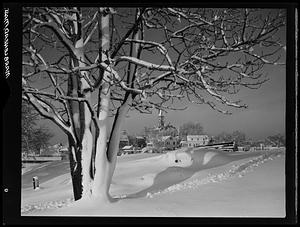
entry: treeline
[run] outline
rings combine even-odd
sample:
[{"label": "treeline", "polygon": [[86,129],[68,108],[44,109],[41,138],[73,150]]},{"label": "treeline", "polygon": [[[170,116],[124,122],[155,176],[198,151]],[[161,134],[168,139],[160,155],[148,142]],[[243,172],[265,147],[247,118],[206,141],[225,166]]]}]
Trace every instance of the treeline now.
[{"label": "treeline", "polygon": [[238,146],[247,146],[245,145],[252,146],[260,146],[260,144],[268,145],[273,146],[284,146],[286,145],[285,140],[285,135],[283,135],[279,133],[272,135],[260,140],[254,140],[247,138],[245,133],[244,133],[237,130],[231,133],[223,132],[212,138],[212,142],[230,142],[234,141]]},{"label": "treeline", "polygon": [[247,141],[246,138],[246,134],[237,130],[231,133],[226,132],[222,132],[216,136],[212,138],[212,142],[214,143],[223,142],[230,142],[234,141],[238,146],[241,146],[246,145]]}]

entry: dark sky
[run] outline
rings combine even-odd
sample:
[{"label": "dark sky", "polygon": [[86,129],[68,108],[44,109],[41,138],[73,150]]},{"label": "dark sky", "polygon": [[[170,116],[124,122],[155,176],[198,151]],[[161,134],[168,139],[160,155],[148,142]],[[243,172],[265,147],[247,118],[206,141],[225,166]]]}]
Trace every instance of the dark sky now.
[{"label": "dark sky", "polygon": [[[200,122],[203,126],[205,132],[209,135],[216,135],[222,132],[232,132],[236,130],[244,132],[247,136],[247,138],[262,139],[267,136],[277,133],[285,133],[285,114],[286,92],[286,67],[283,65],[277,65],[279,66],[265,67],[264,71],[270,80],[263,84],[259,90],[242,89],[237,95],[235,100],[240,99],[249,107],[246,109],[229,109],[233,115],[225,115],[215,111],[205,105],[195,105],[189,104],[187,109],[183,111],[169,111],[166,115],[166,121],[177,127],[189,121],[195,122]],[[145,126],[150,127],[156,126],[158,122],[157,115],[159,113],[155,112],[151,115],[144,115],[131,111],[125,121],[123,129],[130,134],[140,134]],[[51,143],[59,143],[57,142],[67,143],[67,137],[52,122],[46,121],[42,122],[51,128],[55,135],[51,140]],[[284,28],[278,35],[285,44],[286,33]],[[283,50],[280,62],[285,62],[285,53]],[[150,41],[152,38],[148,37]]]}]

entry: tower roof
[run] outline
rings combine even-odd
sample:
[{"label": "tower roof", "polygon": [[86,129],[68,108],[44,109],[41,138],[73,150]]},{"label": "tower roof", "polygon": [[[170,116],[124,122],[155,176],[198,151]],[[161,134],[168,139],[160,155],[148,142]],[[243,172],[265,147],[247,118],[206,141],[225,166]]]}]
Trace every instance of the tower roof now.
[{"label": "tower roof", "polygon": [[162,110],[160,108],[159,113],[158,117],[159,116],[163,116]]}]

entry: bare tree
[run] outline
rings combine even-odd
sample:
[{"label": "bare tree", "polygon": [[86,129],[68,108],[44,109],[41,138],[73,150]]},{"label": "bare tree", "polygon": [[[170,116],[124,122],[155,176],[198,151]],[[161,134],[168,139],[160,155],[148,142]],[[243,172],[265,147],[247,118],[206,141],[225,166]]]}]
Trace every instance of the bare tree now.
[{"label": "bare tree", "polygon": [[187,135],[200,135],[204,133],[203,130],[203,126],[199,123],[187,122],[180,126],[180,128],[179,133],[182,138],[186,140],[187,139]]},{"label": "bare tree", "polygon": [[234,141],[237,145],[241,146],[245,144],[246,142],[246,134],[237,130],[231,133],[226,132],[222,132],[219,134],[214,138],[214,142],[232,142]]},{"label": "bare tree", "polygon": [[274,145],[278,147],[279,146],[283,146],[287,145],[285,143],[285,135],[283,135],[279,133],[271,136],[269,136],[264,140],[268,143],[272,143],[270,144]]},{"label": "bare tree", "polygon": [[32,106],[27,103],[23,101],[22,104],[22,116],[21,123],[22,127],[21,131],[22,145],[22,155],[26,155],[30,153],[31,152],[39,153],[41,148],[46,146],[49,145],[49,141],[53,135],[46,126],[38,126],[37,122],[40,118],[38,113],[34,110]]},{"label": "bare tree", "polygon": [[[70,165],[75,199],[91,196],[103,201],[112,201],[109,190],[116,163],[121,128],[123,120],[129,110],[150,113],[155,109],[167,110],[183,108],[180,104],[183,99],[191,103],[206,104],[212,108],[226,114],[230,112],[223,107],[245,108],[246,105],[232,99],[241,87],[257,88],[267,80],[262,73],[265,65],[279,65],[281,51],[284,46],[276,35],[285,25],[285,12],[281,10],[254,9],[164,8],[71,8],[63,7],[23,8],[23,54],[22,97],[30,102],[40,114],[57,124],[68,135],[70,150]],[[108,128],[108,117],[113,117],[112,129]]]},{"label": "bare tree", "polygon": [[235,145],[243,146],[245,144],[246,140],[246,134],[237,130],[232,133],[232,137],[233,141],[237,144]]}]

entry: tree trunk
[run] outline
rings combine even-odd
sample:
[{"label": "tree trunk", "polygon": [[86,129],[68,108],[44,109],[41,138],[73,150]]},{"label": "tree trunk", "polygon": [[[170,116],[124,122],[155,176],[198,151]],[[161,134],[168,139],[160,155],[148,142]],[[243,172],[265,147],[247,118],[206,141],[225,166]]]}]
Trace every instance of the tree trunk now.
[{"label": "tree trunk", "polygon": [[[81,149],[80,142],[81,138],[80,111],[80,104],[78,101],[68,100],[68,107],[71,113],[71,117],[70,122],[74,128],[74,138],[70,135],[68,135],[69,151],[70,166],[72,182],[73,187],[74,199],[77,200],[81,199],[82,195],[82,176],[81,153]],[[78,97],[78,76],[76,73],[72,73],[68,79],[68,91],[67,96]],[[72,58],[72,62],[74,62],[73,60]]]},{"label": "tree trunk", "polygon": [[[101,96],[101,101],[100,103],[101,107],[101,111],[98,116],[100,128],[98,138],[96,138],[96,144],[95,167],[95,172],[93,185],[92,190],[93,196],[100,197],[104,200],[110,201],[110,197],[108,191],[109,188],[108,183],[107,174],[109,169],[109,165],[106,154],[107,150],[107,143],[108,117],[110,97],[110,91],[109,84],[105,83],[102,87]],[[107,72],[104,72],[104,78],[107,78]]]},{"label": "tree trunk", "polygon": [[108,189],[109,191],[109,189],[113,175],[115,169],[117,157],[117,155],[119,148],[120,138],[122,126],[122,124],[129,109],[129,102],[130,104],[132,98],[130,94],[129,96],[125,98],[125,102],[119,108],[116,114],[112,128],[112,130],[108,146],[107,157],[109,164],[110,162],[110,167],[108,175],[109,180],[109,184]]},{"label": "tree trunk", "polygon": [[90,175],[91,165],[91,160],[93,145],[93,136],[91,132],[91,115],[88,109],[87,104],[84,104],[84,130],[82,140],[82,161],[81,159],[82,165],[82,180],[83,192],[83,196],[88,196],[91,192],[91,182],[92,180]]},{"label": "tree trunk", "polygon": [[[89,84],[87,80],[88,76],[88,72],[84,71],[80,71],[80,77],[79,82],[80,95],[86,99],[88,103],[84,102],[80,103],[80,116],[81,136],[82,134],[81,141],[82,148],[81,153],[82,179],[82,196],[85,197],[91,193],[91,181],[92,181],[90,173],[91,169],[91,159],[93,147],[93,135],[91,129],[92,116],[90,111],[88,105],[91,105],[91,89]],[[84,53],[83,37],[76,42],[75,47],[76,48],[75,53],[75,57],[74,61],[77,66],[82,67],[86,67]]]},{"label": "tree trunk", "polygon": [[[111,201],[111,198],[109,194],[109,182],[110,182],[108,178],[109,166],[110,165],[107,159],[107,144],[108,122],[108,118],[110,98],[110,94],[109,75],[107,71],[102,71],[100,76],[104,82],[99,92],[98,105],[98,110],[102,110],[97,112],[99,123],[99,131],[98,138],[95,138],[96,143],[95,147],[96,151],[95,158],[95,169],[94,180],[92,188],[92,195],[95,197],[100,198],[104,201]],[[99,18],[98,22],[99,30],[99,37],[100,41],[99,54],[100,59],[103,63],[103,61],[107,60],[107,55],[106,57],[105,52],[109,50],[110,46],[109,25],[109,15],[105,13],[105,9],[100,7],[99,12]]]},{"label": "tree trunk", "polygon": [[118,110],[114,121],[110,137],[108,144],[107,143],[107,118],[109,99],[109,95],[105,96],[107,97],[102,97],[101,103],[102,109],[102,115],[100,115],[101,123],[100,134],[97,140],[96,154],[95,165],[95,173],[93,185],[92,190],[92,196],[102,200],[104,202],[108,202],[112,201],[109,191],[112,179],[116,164],[118,149],[119,149],[120,135],[122,127],[122,123],[130,106],[127,104],[131,101],[131,96],[128,98],[126,100]]},{"label": "tree trunk", "polygon": [[[92,133],[91,129],[92,117],[91,113],[88,107],[88,103],[81,103],[79,113],[76,111],[76,117],[79,114],[80,122],[79,124],[81,129],[80,146],[76,145],[69,147],[74,150],[76,155],[71,155],[70,161],[75,199],[80,198],[80,192],[82,192],[82,198],[91,196],[103,202],[111,202],[112,200],[109,191],[116,163],[119,146],[121,128],[132,98],[131,94],[127,93],[122,104],[117,111],[110,136],[109,141],[107,145],[108,131],[108,119],[110,99],[110,74],[105,70],[102,75],[103,82],[99,92],[98,106],[102,109],[97,113],[98,123],[98,127],[97,133]],[[109,48],[109,15],[100,9],[101,15],[101,54],[101,61],[105,61],[107,57],[105,53]],[[85,78],[87,78],[86,72],[82,71],[79,81],[80,92],[82,96],[91,102],[91,95],[88,82]],[[78,40],[75,45],[76,49],[74,59],[74,65],[81,67],[85,65],[84,53],[82,40]],[[92,160],[93,143],[95,146],[95,161]],[[129,71],[136,71],[133,69],[129,68]],[[82,155],[79,157],[77,157],[77,153]],[[133,75],[129,76],[131,80]],[[81,151],[75,150],[81,148]],[[74,161],[74,156],[77,161]]]},{"label": "tree trunk", "polygon": [[82,173],[81,159],[81,155],[77,155],[81,153],[82,152],[78,152],[79,147],[75,145],[75,144],[70,136],[69,137],[69,152],[70,166],[73,189],[73,192],[75,201],[81,199],[82,195],[82,178],[81,171]]},{"label": "tree trunk", "polygon": [[[113,174],[115,169],[120,139],[120,133],[122,128],[122,124],[129,108],[129,103],[131,102],[132,98],[131,94],[127,93],[124,98],[124,101],[120,107],[119,107],[114,120],[108,144],[107,143],[107,125],[109,109],[110,95],[110,86],[108,82],[105,82],[102,87],[100,99],[101,112],[99,113],[98,118],[100,122],[100,133],[97,139],[96,147],[95,168],[95,173],[92,191],[92,195],[97,198],[102,200],[104,202],[108,202],[112,201],[109,191],[112,180]],[[102,53],[101,60],[104,61],[106,57],[103,53],[109,49],[109,15],[105,15],[101,14],[101,45]],[[108,72],[104,72],[103,77],[105,81],[109,81],[109,76]],[[130,81],[133,77],[133,69],[129,68],[128,70],[132,73],[132,75],[127,77]]]}]

